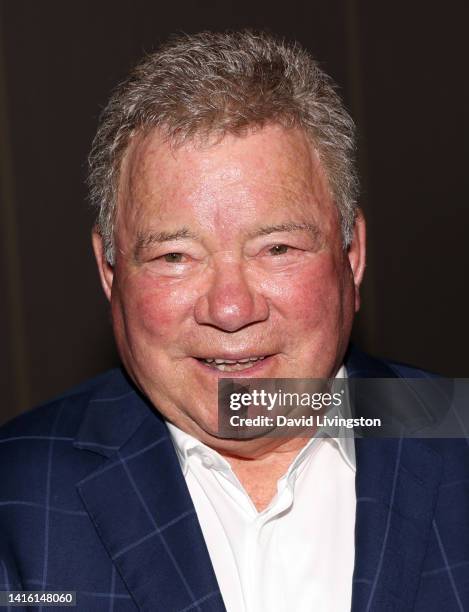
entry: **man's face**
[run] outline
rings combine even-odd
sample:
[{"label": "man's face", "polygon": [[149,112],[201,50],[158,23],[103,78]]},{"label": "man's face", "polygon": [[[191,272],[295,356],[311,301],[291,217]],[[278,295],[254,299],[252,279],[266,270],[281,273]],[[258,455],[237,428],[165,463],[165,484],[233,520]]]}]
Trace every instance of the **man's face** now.
[{"label": "man's face", "polygon": [[174,150],[155,131],[132,142],[123,161],[115,232],[116,260],[113,268],[103,260],[100,237],[94,234],[94,244],[104,288],[111,302],[114,332],[124,366],[148,398],[172,422],[203,441],[213,442],[217,427],[217,380],[221,377],[333,377],[343,360],[358,299],[358,288],[363,270],[363,224],[360,218],[351,249],[343,251],[338,215],[317,155],[302,132],[271,125],[243,137],[228,136],[214,145],[187,144]]}]

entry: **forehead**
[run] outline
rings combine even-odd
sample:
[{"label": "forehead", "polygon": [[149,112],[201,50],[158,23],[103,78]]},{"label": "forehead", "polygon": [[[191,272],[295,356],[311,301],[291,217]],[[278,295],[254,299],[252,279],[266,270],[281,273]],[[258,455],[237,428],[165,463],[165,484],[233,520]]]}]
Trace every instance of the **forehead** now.
[{"label": "forehead", "polygon": [[288,130],[274,124],[241,137],[229,135],[215,143],[189,143],[176,147],[171,146],[156,129],[146,136],[136,137],[129,147],[122,163],[119,191],[118,220],[138,228],[153,223],[182,220],[190,215],[195,223],[212,225],[223,219],[225,225],[257,223],[259,216],[269,215],[269,221],[281,222],[287,219],[289,213],[294,213],[300,222],[302,217],[317,221],[316,217],[330,216],[333,207],[326,177],[318,156],[305,134],[298,130]]}]

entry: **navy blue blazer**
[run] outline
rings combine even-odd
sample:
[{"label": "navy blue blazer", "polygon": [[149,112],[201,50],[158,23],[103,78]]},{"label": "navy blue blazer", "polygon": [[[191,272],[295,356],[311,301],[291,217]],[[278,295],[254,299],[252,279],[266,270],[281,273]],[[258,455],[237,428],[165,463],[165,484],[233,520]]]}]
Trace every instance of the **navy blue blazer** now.
[{"label": "navy blue blazer", "polygon": [[[199,524],[173,445],[161,416],[143,399],[120,370],[114,370],[97,378],[54,401],[21,416],[0,429],[0,590],[76,590],[79,611],[223,612],[225,608]],[[352,612],[448,612],[469,610],[469,448],[467,440],[357,439],[355,559],[352,604]],[[422,377],[425,373],[374,359],[353,349],[347,357],[346,366],[351,377]]]}]

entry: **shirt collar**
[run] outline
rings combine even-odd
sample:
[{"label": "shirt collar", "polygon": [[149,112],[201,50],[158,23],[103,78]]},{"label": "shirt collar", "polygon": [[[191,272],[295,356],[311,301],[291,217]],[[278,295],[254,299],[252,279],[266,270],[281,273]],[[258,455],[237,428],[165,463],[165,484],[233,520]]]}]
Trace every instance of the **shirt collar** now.
[{"label": "shirt collar", "polygon": [[207,456],[208,457],[213,455],[214,458],[218,458],[222,461],[228,463],[220,454],[189,434],[183,431],[173,424],[167,421],[167,425],[184,475],[187,474],[189,458],[196,453]]},{"label": "shirt collar", "polygon": [[[355,444],[353,430],[345,428],[343,424],[337,427],[332,427],[325,429],[325,436],[334,441],[337,445],[341,455],[344,460],[355,473],[356,467]],[[345,400],[337,410],[337,416],[351,418],[351,409],[350,398],[348,394],[348,386],[343,387],[346,391]],[[348,374],[346,368],[343,364],[336,374],[336,379],[348,379]]]},{"label": "shirt collar", "polygon": [[[195,454],[200,455],[208,467],[222,471],[231,470],[229,462],[216,451],[171,423],[166,421],[183,473],[187,474],[190,457]],[[297,469],[318,445],[317,442],[322,438],[336,444],[342,457],[352,470],[356,472],[355,448],[353,434],[341,426],[324,429],[321,436],[315,436],[302,448],[290,466],[285,476],[297,471]],[[343,364],[336,374],[336,378],[348,378],[346,369]],[[342,407],[340,415],[347,416],[348,402],[345,402],[346,408]]]}]

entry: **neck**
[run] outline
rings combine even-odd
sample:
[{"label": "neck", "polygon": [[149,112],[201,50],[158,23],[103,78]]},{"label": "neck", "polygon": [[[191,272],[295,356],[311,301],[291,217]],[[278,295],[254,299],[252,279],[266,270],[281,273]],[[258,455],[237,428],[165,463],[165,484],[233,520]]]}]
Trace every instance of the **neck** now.
[{"label": "neck", "polygon": [[230,464],[238,479],[255,505],[256,509],[260,512],[266,508],[276,493],[278,479],[284,475],[295,458],[308,441],[307,437],[290,439],[274,440],[276,444],[268,448],[261,454],[251,457],[238,455],[232,452],[219,451]]}]

